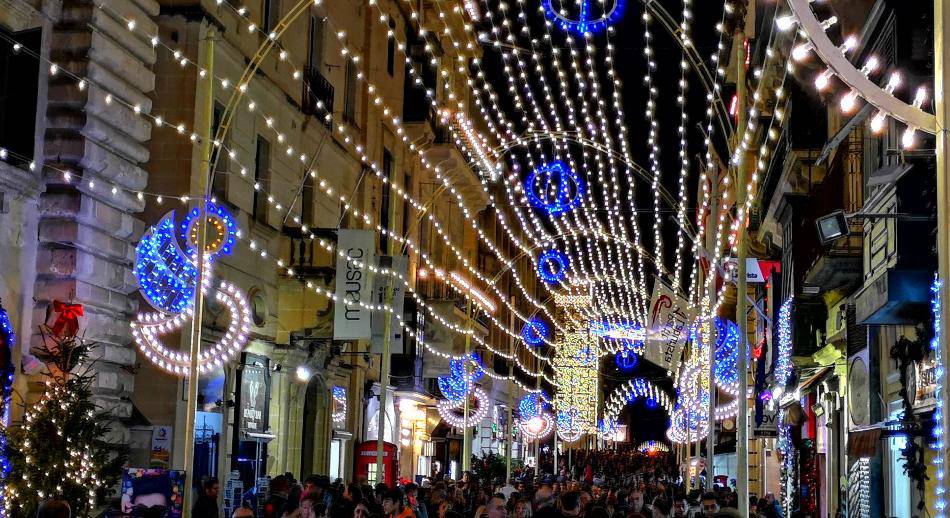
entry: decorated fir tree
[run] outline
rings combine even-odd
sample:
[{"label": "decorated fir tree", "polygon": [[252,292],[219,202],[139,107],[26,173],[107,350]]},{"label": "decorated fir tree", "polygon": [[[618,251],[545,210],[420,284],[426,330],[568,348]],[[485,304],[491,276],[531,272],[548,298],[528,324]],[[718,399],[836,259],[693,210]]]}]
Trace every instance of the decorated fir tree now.
[{"label": "decorated fir tree", "polygon": [[4,432],[11,469],[4,486],[4,504],[7,516],[35,516],[38,505],[49,498],[60,498],[69,502],[74,516],[91,516],[116,485],[126,458],[124,449],[108,442],[111,417],[92,401],[93,364],[88,355],[95,345],[71,332],[64,335],[44,334],[44,344],[32,353],[45,364],[45,384],[38,402],[25,402],[23,420],[11,424]]}]

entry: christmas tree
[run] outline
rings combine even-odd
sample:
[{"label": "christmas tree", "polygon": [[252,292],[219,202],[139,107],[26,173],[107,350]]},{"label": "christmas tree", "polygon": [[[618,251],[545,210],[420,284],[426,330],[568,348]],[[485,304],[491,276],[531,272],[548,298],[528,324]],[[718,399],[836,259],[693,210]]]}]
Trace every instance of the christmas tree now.
[{"label": "christmas tree", "polygon": [[123,447],[108,443],[111,417],[92,401],[93,366],[95,362],[89,359],[90,351],[96,346],[73,333],[61,334],[44,333],[44,344],[32,352],[45,365],[43,393],[35,403],[26,404],[23,419],[3,430],[11,469],[4,486],[4,506],[7,516],[34,516],[40,503],[51,498],[65,499],[71,505],[73,516],[91,516],[118,482],[127,454]]}]

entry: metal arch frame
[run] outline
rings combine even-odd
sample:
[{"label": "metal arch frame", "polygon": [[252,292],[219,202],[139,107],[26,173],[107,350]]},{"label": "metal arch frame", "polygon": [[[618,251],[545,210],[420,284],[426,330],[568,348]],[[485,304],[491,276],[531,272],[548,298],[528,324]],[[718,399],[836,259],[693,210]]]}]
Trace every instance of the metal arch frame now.
[{"label": "metal arch frame", "polygon": [[799,23],[801,29],[813,46],[813,50],[835,75],[855,91],[870,104],[895,119],[929,134],[936,134],[938,130],[936,117],[902,101],[884,90],[869,79],[852,64],[829,38],[809,6],[809,0],[788,0],[789,5]]}]

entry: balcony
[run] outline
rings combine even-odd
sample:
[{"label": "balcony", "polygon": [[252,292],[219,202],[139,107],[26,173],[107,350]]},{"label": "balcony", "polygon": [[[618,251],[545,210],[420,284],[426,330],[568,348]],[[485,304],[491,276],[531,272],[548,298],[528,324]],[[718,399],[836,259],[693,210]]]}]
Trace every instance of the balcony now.
[{"label": "balcony", "polygon": [[[284,234],[290,237],[287,264],[303,277],[319,277],[325,279],[328,284],[335,276],[335,263],[332,256],[314,240],[304,234],[299,227],[284,226]],[[310,229],[320,237],[332,241],[336,239],[327,229]]]},{"label": "balcony", "polygon": [[322,74],[318,68],[307,67],[304,74],[302,102],[302,110],[305,114],[317,117],[325,126],[329,128],[331,123],[324,115],[327,113],[333,114],[334,102],[334,87]]}]

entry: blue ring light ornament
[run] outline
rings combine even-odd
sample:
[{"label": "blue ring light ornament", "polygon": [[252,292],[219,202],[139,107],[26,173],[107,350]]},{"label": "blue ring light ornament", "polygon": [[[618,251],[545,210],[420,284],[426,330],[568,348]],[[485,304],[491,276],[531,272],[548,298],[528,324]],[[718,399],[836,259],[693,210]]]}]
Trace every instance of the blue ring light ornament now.
[{"label": "blue ring light ornament", "polygon": [[[471,392],[474,383],[484,375],[484,368],[479,357],[475,353],[470,353],[469,355],[458,358],[453,358],[450,362],[450,374],[446,376],[438,376],[437,383],[441,392],[448,400],[455,401],[459,401]],[[467,363],[473,363],[476,367],[467,373],[465,368]]]},{"label": "blue ring light ornament", "polygon": [[531,319],[525,323],[522,329],[521,336],[524,342],[532,346],[538,346],[542,344],[548,335],[548,327],[544,322],[538,319]]},{"label": "blue ring light ornament", "polygon": [[558,283],[565,279],[569,265],[569,258],[563,253],[557,250],[551,249],[543,252],[538,258],[537,271],[542,280],[549,283]]},{"label": "blue ring light ornament", "polygon": [[532,171],[525,182],[525,189],[526,195],[532,205],[537,208],[543,210],[552,216],[557,216],[570,211],[579,206],[586,192],[586,186],[583,180],[561,161],[556,161],[543,164]]},{"label": "blue ring light ornament", "polygon": [[[231,214],[223,207],[215,203],[207,202],[205,210],[205,218],[211,228],[205,248],[207,256],[213,260],[225,255],[230,255],[237,238],[237,225]],[[197,236],[199,209],[194,207],[186,216],[179,226],[179,236],[185,244],[185,252],[192,257],[195,253]]]},{"label": "blue ring light ornament", "polygon": [[539,416],[546,407],[546,404],[539,393],[527,393],[519,402],[518,407],[520,418],[526,421],[534,417]]},{"label": "blue ring light ornament", "polygon": [[624,0],[613,0],[613,5],[609,10],[602,12],[599,17],[592,18],[591,0],[581,0],[578,15],[576,19],[568,17],[563,11],[565,3],[572,0],[559,0],[556,8],[554,0],[542,0],[541,5],[546,18],[557,25],[563,30],[582,37],[600,32],[618,21],[624,12]]},{"label": "blue ring light ornament", "polygon": [[630,372],[638,365],[639,355],[629,349],[625,348],[617,352],[614,357],[615,363],[618,369],[624,372]]}]

